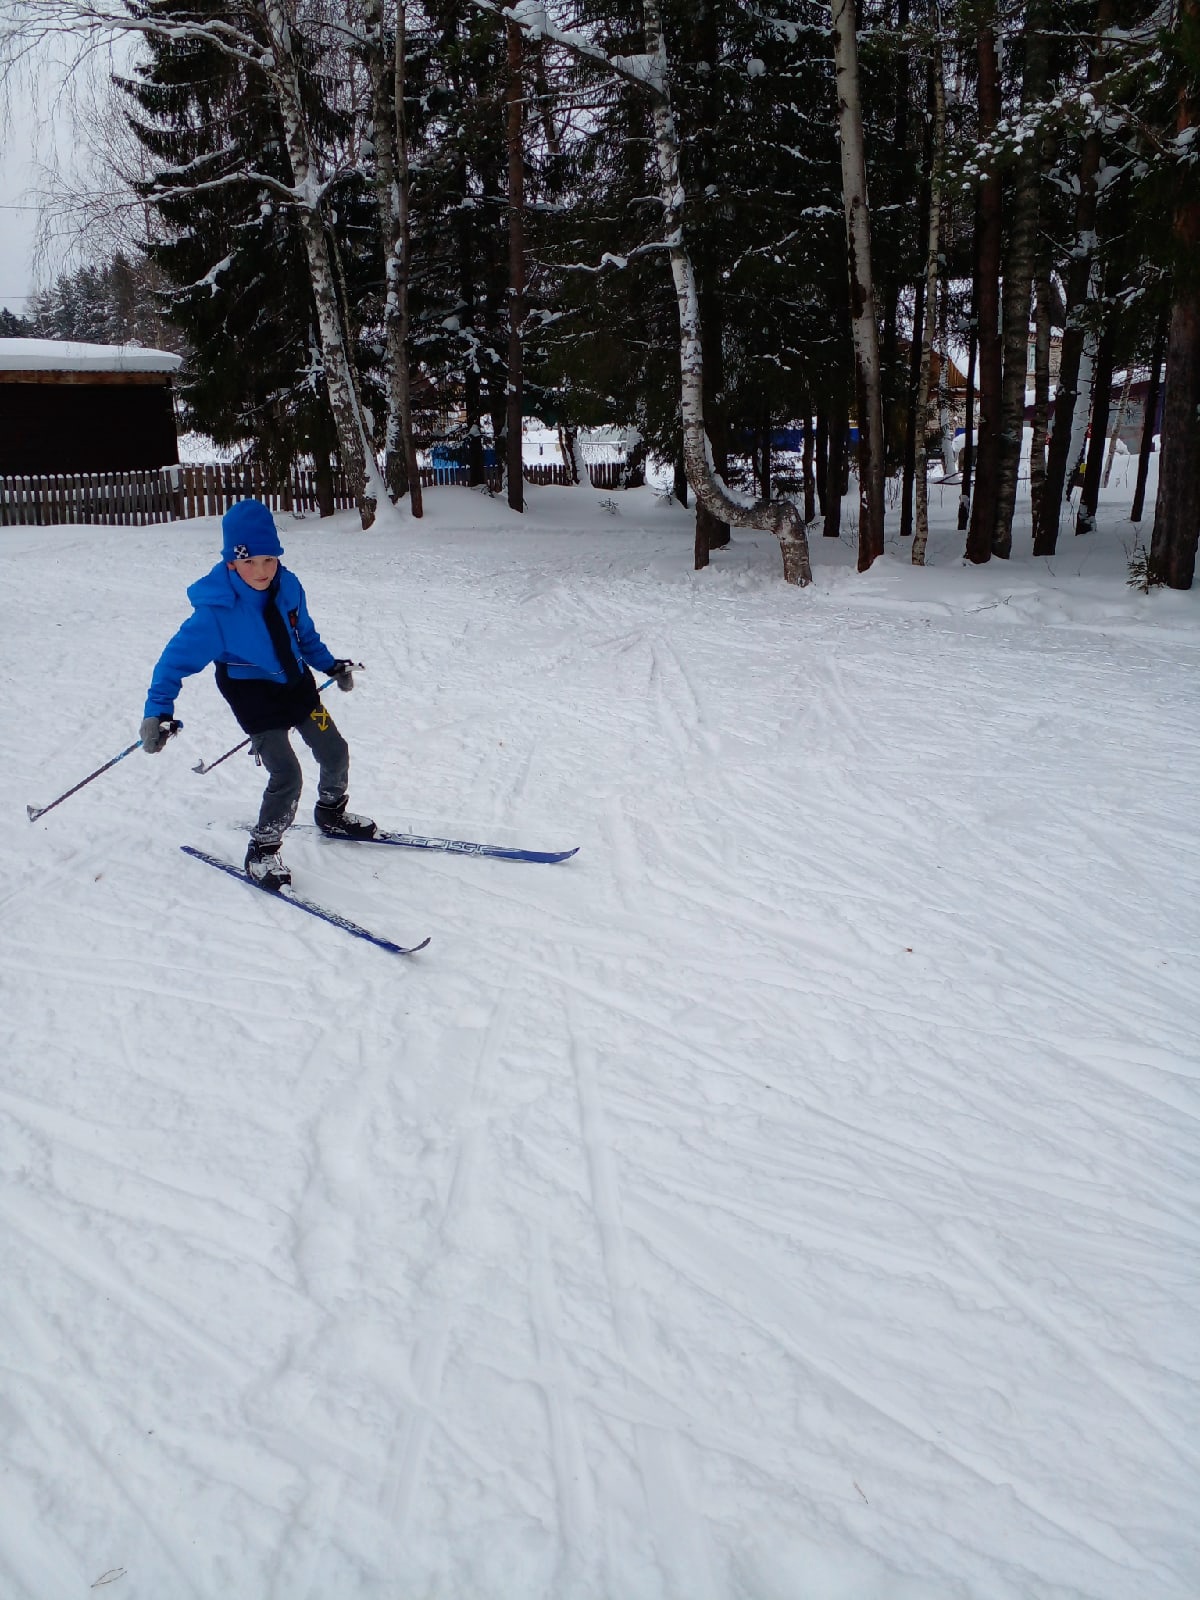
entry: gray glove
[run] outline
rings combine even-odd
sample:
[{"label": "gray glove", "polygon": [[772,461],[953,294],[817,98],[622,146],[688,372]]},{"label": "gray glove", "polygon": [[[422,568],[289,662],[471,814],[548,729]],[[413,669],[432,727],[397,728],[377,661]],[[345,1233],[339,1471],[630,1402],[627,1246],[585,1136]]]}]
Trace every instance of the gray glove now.
[{"label": "gray glove", "polygon": [[156,715],[144,717],[140,726],[140,736],[143,749],[147,753],[154,754],[162,750],[168,740],[176,730],[176,725],[170,716]]},{"label": "gray glove", "polygon": [[329,673],[333,678],[339,690],[350,693],[354,686],[353,669],[359,664],[350,659],[341,658],[334,661],[329,669]]}]

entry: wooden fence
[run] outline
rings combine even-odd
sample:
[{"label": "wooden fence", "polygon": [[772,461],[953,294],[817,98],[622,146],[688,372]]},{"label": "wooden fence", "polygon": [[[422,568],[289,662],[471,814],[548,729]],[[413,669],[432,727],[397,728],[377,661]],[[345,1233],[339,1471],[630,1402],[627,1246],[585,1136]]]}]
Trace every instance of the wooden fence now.
[{"label": "wooden fence", "polygon": [[167,473],[158,471],[93,474],[0,477],[0,526],[93,523],[135,525],[170,521],[181,515],[176,488]]},{"label": "wooden fence", "polygon": [[[320,509],[317,476],[311,469],[295,468],[281,487],[276,479],[268,482],[257,465],[173,466],[156,471],[0,477],[0,526],[66,524],[140,525],[220,515],[239,499],[258,498],[278,512],[315,512]],[[469,475],[466,467],[422,467],[420,475],[423,488],[468,484]],[[565,466],[538,464],[526,466],[524,476],[531,484],[565,484],[570,481]],[[620,463],[598,463],[588,468],[594,488],[620,488],[623,468]],[[332,474],[333,510],[353,509],[354,502],[340,473]],[[503,486],[499,469],[493,468],[487,471],[488,487],[495,493]]]}]

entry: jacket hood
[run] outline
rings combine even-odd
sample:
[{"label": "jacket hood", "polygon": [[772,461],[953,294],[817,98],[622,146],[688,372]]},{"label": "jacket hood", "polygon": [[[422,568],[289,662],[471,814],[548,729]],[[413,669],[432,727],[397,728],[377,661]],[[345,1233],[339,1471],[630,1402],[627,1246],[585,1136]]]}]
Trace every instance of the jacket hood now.
[{"label": "jacket hood", "polygon": [[[247,586],[240,585],[245,594],[239,593],[239,584],[235,584],[235,575],[222,559],[216,563],[210,571],[187,588],[187,597],[193,607],[208,606],[231,607],[247,595],[257,593]],[[286,570],[280,562],[279,577],[281,583]]]}]

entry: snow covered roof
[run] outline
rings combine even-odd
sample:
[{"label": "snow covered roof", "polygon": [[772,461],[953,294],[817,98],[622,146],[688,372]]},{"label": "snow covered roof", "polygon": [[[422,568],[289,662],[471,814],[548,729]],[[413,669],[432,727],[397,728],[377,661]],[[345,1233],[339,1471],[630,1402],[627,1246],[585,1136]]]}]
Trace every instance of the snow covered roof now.
[{"label": "snow covered roof", "polygon": [[0,339],[0,371],[151,372],[174,373],[182,363],[182,357],[168,352],[131,345],[112,345],[30,338]]}]

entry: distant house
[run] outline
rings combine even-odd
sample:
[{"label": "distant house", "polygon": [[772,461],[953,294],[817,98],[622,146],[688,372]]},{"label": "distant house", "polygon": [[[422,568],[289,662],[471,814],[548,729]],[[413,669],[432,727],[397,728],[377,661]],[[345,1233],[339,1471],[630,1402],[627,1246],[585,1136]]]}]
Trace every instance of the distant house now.
[{"label": "distant house", "polygon": [[171,382],[182,361],[178,355],[144,348],[37,339],[0,339],[0,475],[71,474],[153,469],[179,461]]},{"label": "distant house", "polygon": [[[1119,438],[1132,453],[1140,450],[1150,386],[1149,376],[1136,370],[1132,372],[1114,372],[1110,393],[1109,434],[1115,427]],[[1027,425],[1032,425],[1035,411],[1033,390],[1026,390],[1024,418]],[[1161,432],[1163,397],[1160,387],[1157,399],[1153,433]],[[1050,395],[1050,419],[1052,424],[1054,415],[1055,390],[1052,384]]]}]

